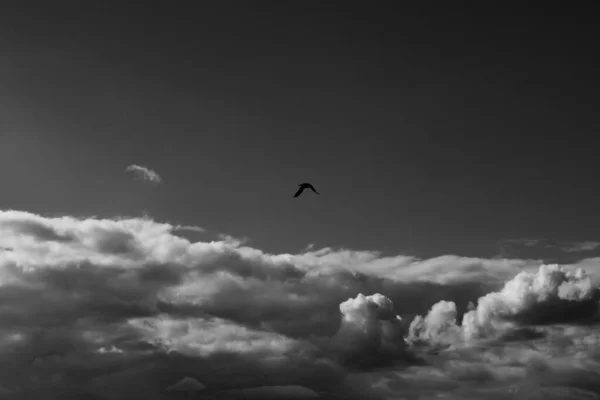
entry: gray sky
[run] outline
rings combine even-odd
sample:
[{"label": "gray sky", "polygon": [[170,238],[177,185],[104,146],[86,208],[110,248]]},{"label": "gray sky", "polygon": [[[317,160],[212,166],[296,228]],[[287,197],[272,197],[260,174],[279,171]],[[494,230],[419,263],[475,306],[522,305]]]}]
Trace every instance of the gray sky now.
[{"label": "gray sky", "polygon": [[[581,350],[575,343],[595,337],[599,243],[597,171],[598,87],[594,14],[557,9],[385,5],[381,4],[249,2],[220,1],[188,8],[165,5],[163,9],[114,2],[37,5],[9,1],[0,10],[0,305],[0,331],[0,372],[0,398],[20,386],[38,394],[83,390],[117,400],[101,388],[152,396],[186,378],[196,379],[208,392],[250,397],[249,386],[267,386],[272,396],[342,396],[349,393],[364,399],[452,392],[456,398],[482,398],[482,388],[472,382],[486,382],[489,398],[503,398],[516,381],[557,383],[555,366],[544,354],[570,359]],[[478,336],[498,340],[506,354],[496,365],[483,357],[494,353],[493,343],[479,354],[472,345]],[[548,268],[537,269],[542,261],[583,265],[592,279]],[[433,352],[459,345],[458,337],[468,337],[466,348],[431,359]],[[301,182],[311,182],[319,192],[291,198]],[[593,367],[581,388],[600,394]],[[91,330],[102,336],[103,355],[94,355]],[[483,316],[462,320],[470,301]],[[571,345],[553,348],[545,338],[558,337]],[[56,343],[61,359],[46,356],[49,343]],[[541,370],[525,355],[533,345],[532,356],[549,367]],[[149,317],[158,328],[148,331],[139,319]],[[569,388],[570,372],[563,375],[560,391]],[[176,354],[161,352],[162,346],[178,346]],[[23,373],[36,358],[35,376]],[[371,329],[361,335],[356,320]],[[588,348],[590,366],[599,361]],[[507,366],[520,365],[514,377]],[[31,276],[18,269],[31,265]]]},{"label": "gray sky", "polygon": [[[511,18],[509,10],[478,9],[376,8],[246,5],[225,3],[188,10],[170,7],[158,17],[151,9],[104,5],[71,6],[68,12],[57,9],[9,7],[3,19],[1,80],[1,176],[3,184],[15,188],[3,194],[0,205],[46,212],[72,212],[99,214],[137,214],[141,208],[161,218],[186,221],[248,237],[272,251],[297,251],[310,243],[437,255],[452,252],[468,255],[495,253],[495,242],[505,237],[548,236],[558,240],[594,240],[600,232],[587,220],[597,212],[598,193],[594,184],[597,86],[592,52],[584,50],[591,39],[584,32],[592,27],[579,16],[577,32],[572,29],[573,18],[548,9],[546,18]],[[132,185],[122,171],[125,166],[138,163],[156,169],[166,182],[150,194],[149,188]],[[325,195],[292,201],[289,193],[301,182],[312,181]]]}]

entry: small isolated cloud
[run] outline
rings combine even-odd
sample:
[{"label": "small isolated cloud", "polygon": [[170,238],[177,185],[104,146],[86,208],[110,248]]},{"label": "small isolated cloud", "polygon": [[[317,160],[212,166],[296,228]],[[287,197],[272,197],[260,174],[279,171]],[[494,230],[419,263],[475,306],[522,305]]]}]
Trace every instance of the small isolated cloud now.
[{"label": "small isolated cloud", "polygon": [[121,354],[124,352],[120,349],[119,349],[113,345],[109,347],[101,347],[98,351],[99,353],[104,354]]},{"label": "small isolated cloud", "polygon": [[158,173],[153,170],[143,166],[133,164],[128,166],[125,170],[127,172],[132,172],[138,179],[155,184],[159,184],[162,183],[162,179]]}]

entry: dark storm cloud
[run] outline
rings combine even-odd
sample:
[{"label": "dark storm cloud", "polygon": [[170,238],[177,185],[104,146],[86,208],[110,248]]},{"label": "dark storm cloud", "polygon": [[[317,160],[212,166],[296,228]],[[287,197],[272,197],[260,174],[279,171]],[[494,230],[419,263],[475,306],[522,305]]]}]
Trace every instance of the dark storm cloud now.
[{"label": "dark storm cloud", "polygon": [[[500,392],[508,390],[500,374],[490,372],[497,356],[493,342],[485,342],[486,335],[496,333],[504,343],[534,343],[541,358],[549,349],[562,354],[579,354],[573,332],[547,333],[557,323],[583,327],[550,311],[562,305],[571,317],[594,319],[595,287],[584,273],[547,265],[536,270],[529,260],[489,260],[449,256],[420,261],[407,256],[383,257],[376,252],[325,249],[299,254],[268,254],[235,241],[193,242],[174,234],[178,227],[145,219],[106,219],[46,218],[28,213],[0,212],[0,245],[11,249],[0,254],[0,386],[5,389],[0,394],[28,398],[120,398],[171,399],[175,392],[166,390],[187,377],[205,386],[200,395],[217,398],[269,395],[285,398],[306,397],[380,399],[455,390],[458,395],[475,397],[477,385],[490,384]],[[588,362],[594,362],[593,342],[587,345]],[[531,324],[541,324],[542,334],[528,330]],[[508,361],[500,367],[509,370],[516,361]],[[478,302],[469,310],[468,302]],[[55,240],[57,235],[70,240]]]}]

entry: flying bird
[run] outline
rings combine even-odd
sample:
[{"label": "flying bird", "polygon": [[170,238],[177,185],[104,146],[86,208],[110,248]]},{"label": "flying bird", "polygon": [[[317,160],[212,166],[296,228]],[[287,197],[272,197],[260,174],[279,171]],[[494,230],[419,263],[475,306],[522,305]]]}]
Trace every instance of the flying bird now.
[{"label": "flying bird", "polygon": [[310,183],[303,183],[298,185],[299,187],[298,191],[295,193],[294,198],[298,197],[305,189],[310,189],[317,194],[319,194],[315,189]]}]

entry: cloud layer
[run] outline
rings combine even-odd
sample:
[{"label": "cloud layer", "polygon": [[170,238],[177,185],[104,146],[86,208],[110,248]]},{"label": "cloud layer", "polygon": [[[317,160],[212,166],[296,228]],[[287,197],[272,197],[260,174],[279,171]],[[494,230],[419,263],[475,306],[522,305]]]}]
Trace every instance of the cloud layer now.
[{"label": "cloud layer", "polygon": [[557,260],[566,260],[576,258],[582,253],[588,253],[588,257],[596,255],[600,249],[600,242],[594,241],[574,241],[556,240],[540,238],[523,238],[519,239],[511,239],[501,240],[497,242],[499,254],[503,257],[527,257],[534,254],[538,257],[547,261],[557,262]]},{"label": "cloud layer", "polygon": [[125,171],[133,173],[140,180],[155,184],[159,184],[162,183],[162,179],[158,173],[153,170],[143,166],[133,164],[126,167]]},{"label": "cloud layer", "polygon": [[[384,257],[375,252],[328,248],[296,254],[270,254],[247,246],[240,240],[193,241],[176,234],[182,227],[145,218],[107,219],[49,218],[21,211],[0,211],[0,362],[0,398],[52,399],[77,398],[112,399],[177,399],[183,389],[196,391],[198,398],[270,398],[378,399],[433,398],[442,393],[447,398],[517,398],[525,392],[543,396],[561,392],[562,398],[597,398],[598,364],[598,260],[584,260],[574,266],[542,265],[534,260],[489,260],[448,255],[426,260],[405,256]],[[551,382],[554,391],[544,392]]]}]

